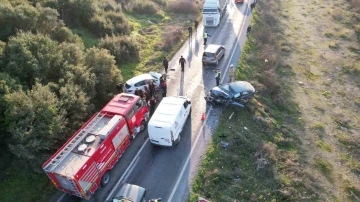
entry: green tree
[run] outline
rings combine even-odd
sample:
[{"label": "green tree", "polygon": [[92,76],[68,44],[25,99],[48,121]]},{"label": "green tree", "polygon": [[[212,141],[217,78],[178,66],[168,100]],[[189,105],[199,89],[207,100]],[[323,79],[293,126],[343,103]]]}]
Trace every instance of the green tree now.
[{"label": "green tree", "polygon": [[52,81],[57,82],[60,77],[61,67],[61,56],[58,52],[58,43],[52,40],[47,36],[41,34],[21,33],[15,37],[11,37],[5,49],[6,66],[4,71],[10,74],[11,76],[16,77],[25,84],[25,87],[30,88],[35,82],[36,78],[40,79],[41,83],[47,83]]},{"label": "green tree", "polygon": [[9,145],[10,151],[21,160],[22,164],[21,166],[29,167],[33,170],[39,172],[41,171],[41,165],[54,151],[58,146],[59,141],[62,142],[67,138],[65,111],[61,109],[61,104],[54,93],[50,90],[49,86],[44,86],[38,83],[36,83],[32,89],[25,92],[21,90],[5,95],[5,99],[7,104],[7,108],[5,112],[6,121],[9,126],[8,130],[11,135],[11,141]]},{"label": "green tree", "polygon": [[95,86],[96,96],[94,101],[97,106],[101,106],[110,100],[113,95],[115,91],[116,84],[122,80],[121,73],[115,64],[114,56],[110,55],[108,51],[104,49],[91,48],[87,52],[85,58],[85,66],[88,67],[89,71],[95,74],[96,78],[95,82],[96,82]]}]

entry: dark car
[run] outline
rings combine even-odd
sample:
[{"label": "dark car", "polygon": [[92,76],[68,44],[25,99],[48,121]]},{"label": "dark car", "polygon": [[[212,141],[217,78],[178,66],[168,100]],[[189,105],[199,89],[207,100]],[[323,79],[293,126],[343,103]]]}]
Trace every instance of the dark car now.
[{"label": "dark car", "polygon": [[112,202],[145,202],[146,200],[145,198],[146,190],[145,188],[135,185],[124,183],[121,187],[119,192],[114,196]]},{"label": "dark car", "polygon": [[210,44],[206,47],[206,48],[203,54],[202,59],[202,63],[205,64],[213,64],[218,65],[219,61],[225,54],[225,47],[220,45]]},{"label": "dark car", "polygon": [[214,87],[211,91],[210,89],[210,94],[211,98],[213,98],[217,100],[231,100],[238,103],[243,105],[244,104],[248,102],[253,97],[255,93],[255,89],[249,82],[245,81],[237,81],[229,83],[223,85]]}]

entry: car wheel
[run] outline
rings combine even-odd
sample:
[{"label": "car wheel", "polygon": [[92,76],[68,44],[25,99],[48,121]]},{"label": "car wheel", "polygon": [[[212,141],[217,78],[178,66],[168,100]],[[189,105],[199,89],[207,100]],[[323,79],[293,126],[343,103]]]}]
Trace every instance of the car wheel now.
[{"label": "car wheel", "polygon": [[105,186],[110,182],[111,176],[109,172],[107,172],[102,176],[101,181],[101,186],[104,187]]},{"label": "car wheel", "polygon": [[140,128],[140,132],[142,132],[146,129],[147,125],[145,120],[144,119],[141,123]]}]

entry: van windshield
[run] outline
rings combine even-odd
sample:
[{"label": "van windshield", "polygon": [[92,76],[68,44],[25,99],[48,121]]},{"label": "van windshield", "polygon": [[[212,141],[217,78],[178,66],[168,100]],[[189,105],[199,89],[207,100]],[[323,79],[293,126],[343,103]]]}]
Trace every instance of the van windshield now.
[{"label": "van windshield", "polygon": [[203,13],[217,13],[217,9],[216,8],[214,9],[208,9],[204,8],[203,11]]}]

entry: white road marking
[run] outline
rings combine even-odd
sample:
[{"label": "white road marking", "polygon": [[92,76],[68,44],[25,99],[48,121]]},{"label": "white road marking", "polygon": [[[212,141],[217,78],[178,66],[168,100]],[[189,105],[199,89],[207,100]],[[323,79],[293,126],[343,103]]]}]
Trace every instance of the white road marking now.
[{"label": "white road marking", "polygon": [[123,181],[126,181],[129,176],[132,172],[133,170],[136,166],[140,158],[140,156],[139,156],[131,167],[131,169],[129,171],[124,177]]},{"label": "white road marking", "polygon": [[56,202],[61,202],[63,198],[64,198],[66,194],[64,192]]},{"label": "white road marking", "polygon": [[[191,149],[191,151],[188,156],[185,163],[182,168],[181,172],[177,179],[175,186],[173,188],[168,200],[167,201],[171,202],[182,178],[187,167],[189,163],[194,150],[200,137],[206,122],[204,122],[201,127],[198,134],[194,144]],[[225,72],[227,72],[232,58],[233,58],[236,48],[234,48],[230,58],[229,59],[226,68]],[[240,32],[241,34],[244,26],[244,22],[246,19],[246,17],[244,17],[243,20],[242,25],[240,28],[239,34]],[[207,112],[206,117],[209,117],[210,112],[211,112],[213,108],[212,105],[209,109],[208,114]],[[221,79],[221,83],[224,81],[225,77],[226,74],[223,74],[223,78]],[[238,44],[240,39],[238,36],[235,44]],[[245,10],[245,14],[247,12],[248,8],[248,6]]]},{"label": "white road marking", "polygon": [[[145,146],[149,141],[148,137],[132,161],[123,174],[114,187],[111,191],[107,198],[106,197],[106,201],[110,200],[110,199],[114,193],[114,191],[118,189],[118,187],[124,178],[128,173],[132,167],[132,166],[138,158],[141,152]],[[132,168],[131,170],[132,172]]]}]

